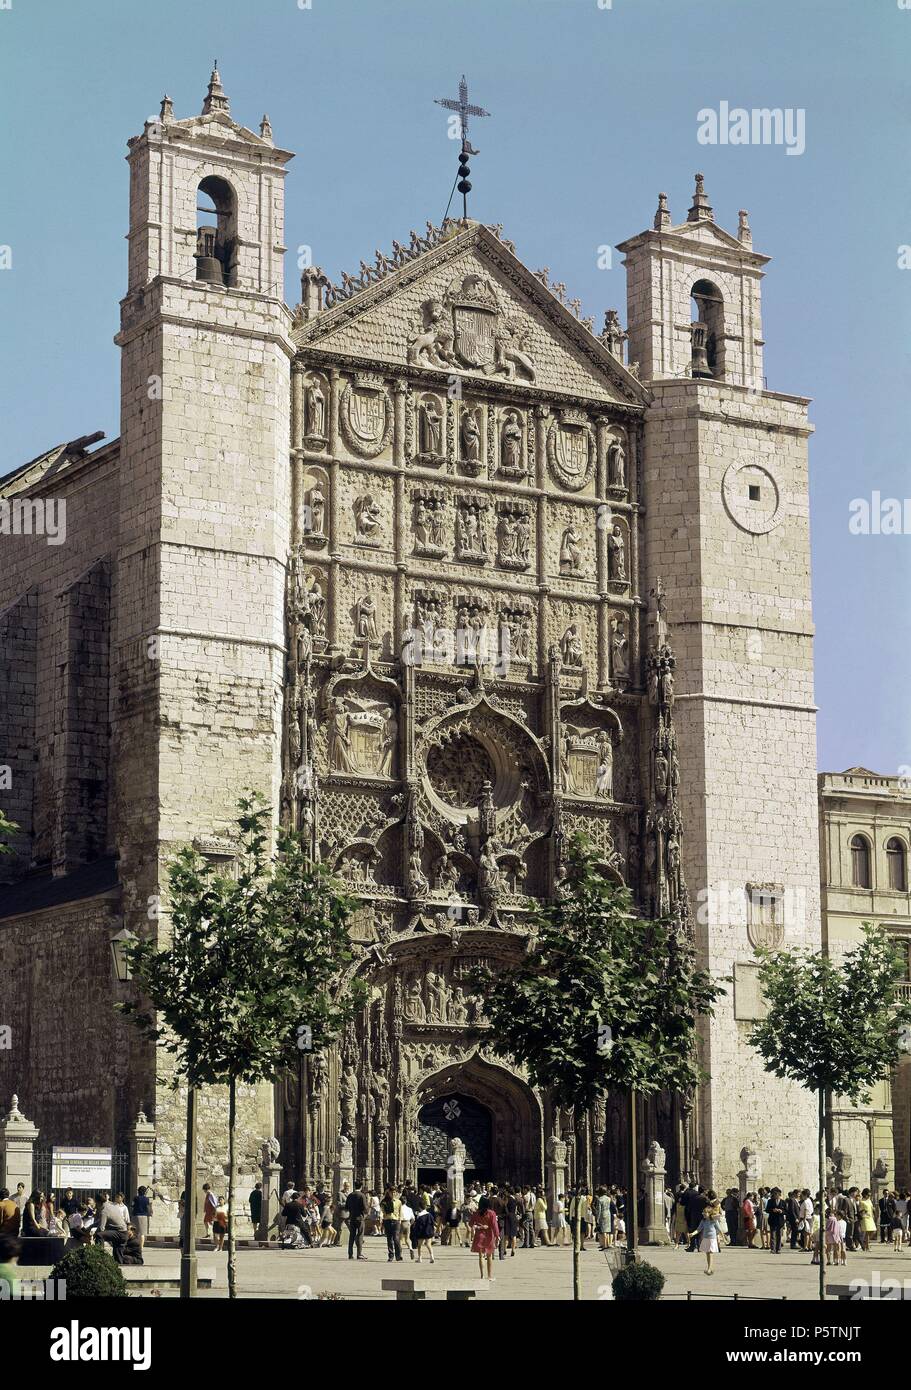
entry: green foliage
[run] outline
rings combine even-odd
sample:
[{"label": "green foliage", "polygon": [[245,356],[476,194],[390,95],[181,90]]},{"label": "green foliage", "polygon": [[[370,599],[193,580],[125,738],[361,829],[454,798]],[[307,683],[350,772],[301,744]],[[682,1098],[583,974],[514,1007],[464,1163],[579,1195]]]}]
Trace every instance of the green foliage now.
[{"label": "green foliage", "polygon": [[[695,1026],[698,1015],[708,1014],[721,989],[695,968],[692,949],[673,922],[645,920],[636,914],[630,891],[605,879],[596,854],[583,837],[575,837],[569,849],[566,875],[557,901],[535,908],[530,951],[516,967],[496,975],[485,969],[474,977],[491,1024],[492,1048],[526,1067],[532,1083],[551,1088],[560,1104],[587,1108],[609,1088],[634,1089],[647,1094],[666,1089],[683,1090],[702,1079],[695,1056]],[[613,1043],[609,1051],[599,1050],[599,1026],[611,1028]]]},{"label": "green foliage", "polygon": [[67,1301],[77,1298],[95,1298],[128,1297],[127,1287],[119,1266],[110,1254],[100,1246],[90,1245],[77,1248],[65,1254],[51,1271],[50,1279],[65,1281]]},{"label": "green foliage", "polygon": [[364,995],[359,981],[345,989],[345,974],[353,959],[347,928],[353,905],[321,866],[309,863],[299,838],[282,834],[275,857],[267,856],[270,810],[257,793],[239,801],[237,878],[223,874],[189,847],[180,851],[169,871],[170,939],[164,946],[149,938],[128,947],[133,974],[146,1002],[120,1005],[143,1032],[176,1057],[176,1077],[196,1086],[234,1080],[252,1083],[276,1078],[285,1068],[296,1066],[307,1037],[299,1030],[310,1028],[310,1048],[317,1053],[335,1039]]},{"label": "green foliage", "polygon": [[819,952],[795,949],[777,951],[761,950],[759,977],[768,1007],[767,1017],[753,1026],[748,1040],[762,1055],[766,1070],[779,1077],[795,1080],[812,1091],[836,1091],[856,1103],[868,1103],[871,1086],[890,1073],[902,1054],[902,1033],[911,1022],[911,1005],[898,1001],[898,985],[904,976],[900,954],[883,929],[866,922],[862,941],[837,961]]},{"label": "green foliage", "polygon": [[19,827],[15,822],[10,821],[4,812],[0,809],[0,854],[9,854],[13,852],[8,840],[18,831]]},{"label": "green foliage", "polygon": [[665,1283],[665,1276],[658,1268],[644,1261],[638,1261],[624,1267],[613,1279],[612,1286],[615,1301],[654,1301],[659,1299]]}]

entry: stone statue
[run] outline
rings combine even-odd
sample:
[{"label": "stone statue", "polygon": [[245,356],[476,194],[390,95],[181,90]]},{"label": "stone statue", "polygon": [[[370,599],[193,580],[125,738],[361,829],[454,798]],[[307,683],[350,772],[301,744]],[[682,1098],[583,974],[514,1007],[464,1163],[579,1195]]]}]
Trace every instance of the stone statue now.
[{"label": "stone statue", "polygon": [[325,397],[317,378],[311,378],[307,385],[305,396],[305,433],[307,437],[315,439],[324,440],[326,436],[325,413]]},{"label": "stone statue", "polygon": [[403,1009],[405,1019],[410,1022],[423,1023],[426,1017],[426,1012],[420,975],[415,974],[410,979]]},{"label": "stone statue", "polygon": [[317,483],[309,490],[306,514],[307,524],[304,529],[313,537],[323,537],[324,531],[325,498],[321,485]]},{"label": "stone statue", "polygon": [[479,860],[478,886],[482,896],[489,900],[493,899],[501,889],[501,874],[493,842],[489,839],[482,849]]},{"label": "stone statue", "polygon": [[514,412],[510,412],[505,418],[501,432],[501,467],[503,471],[514,475],[523,474],[525,470],[522,460],[522,431],[518,415]]},{"label": "stone statue", "polygon": [[261,1161],[263,1167],[268,1167],[277,1163],[278,1158],[280,1151],[279,1141],[274,1136],[262,1142],[261,1151]]},{"label": "stone statue", "polygon": [[619,489],[626,489],[626,473],[625,454],[622,444],[618,441],[614,441],[608,451],[608,464],[609,486]]},{"label": "stone statue", "polygon": [[420,454],[438,458],[442,453],[442,416],[433,398],[429,398],[422,402],[419,411],[419,450]]},{"label": "stone statue", "polygon": [[626,582],[625,544],[622,527],[617,523],[613,528],[608,538],[609,575],[612,580],[619,582]]},{"label": "stone statue", "polygon": [[381,522],[380,508],[369,493],[355,499],[354,508],[355,527],[358,542],[364,544],[376,543],[375,538]]},{"label": "stone statue", "polygon": [[628,640],[624,620],[616,615],[611,620],[611,664],[613,679],[618,680],[625,680],[629,678],[629,659]]},{"label": "stone statue", "polygon": [[564,667],[582,668],[584,662],[584,646],[576,624],[571,624],[564,633],[560,642],[560,650]]},{"label": "stone statue", "polygon": [[372,596],[366,595],[357,602],[355,617],[355,626],[356,634],[359,639],[377,640],[378,635],[376,620],[376,604]]},{"label": "stone statue", "polygon": [[350,716],[344,702],[340,697],[335,697],[332,702],[328,735],[328,751],[330,767],[333,771],[350,772],[355,770],[350,733]]},{"label": "stone statue", "polygon": [[579,543],[580,537],[572,524],[564,530],[561,542],[559,559],[561,572],[568,574],[576,575],[581,572],[581,552]]},{"label": "stone statue", "polygon": [[460,432],[463,461],[475,464],[480,464],[481,434],[477,413],[469,407],[464,407],[461,416]]},{"label": "stone statue", "polygon": [[604,797],[609,800],[613,800],[613,746],[611,738],[606,732],[602,731],[597,738],[599,758],[596,779],[596,795]]}]

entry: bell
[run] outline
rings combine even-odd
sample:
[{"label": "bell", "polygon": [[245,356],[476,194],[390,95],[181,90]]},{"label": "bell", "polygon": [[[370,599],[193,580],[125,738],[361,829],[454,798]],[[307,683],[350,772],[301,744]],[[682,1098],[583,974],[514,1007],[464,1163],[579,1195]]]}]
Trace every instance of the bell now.
[{"label": "bell", "polygon": [[224,271],[222,263],[215,253],[216,245],[217,229],[213,227],[200,227],[197,232],[197,246],[195,255],[196,265],[196,278],[205,282],[224,285]]},{"label": "bell", "polygon": [[707,331],[707,325],[703,322],[696,321],[691,324],[692,346],[692,359],[691,368],[693,377],[709,377],[714,376],[708,360],[706,347]]}]

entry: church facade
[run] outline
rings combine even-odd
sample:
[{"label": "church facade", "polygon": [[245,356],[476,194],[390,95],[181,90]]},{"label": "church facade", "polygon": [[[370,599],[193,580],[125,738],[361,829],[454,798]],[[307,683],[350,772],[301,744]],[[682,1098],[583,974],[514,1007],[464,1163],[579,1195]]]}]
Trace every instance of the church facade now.
[{"label": "church facade", "polygon": [[[331,1054],[302,1057],[298,1073],[241,1096],[242,1150],[252,1171],[263,1138],[276,1136],[286,1177],[330,1182],[343,1166],[372,1181],[442,1174],[450,1137],[464,1138],[468,1177],[626,1179],[624,1098],[609,1095],[588,1114],[561,1110],[491,1051],[488,1025],[465,983],[476,964],[506,965],[525,951],[529,903],[555,893],[569,837],[581,830],[597,845],[605,874],[629,885],[645,913],[668,913],[694,938],[700,963],[732,982],[700,1039],[708,1080],[694,1095],[656,1097],[641,1108],[640,1137],[665,1149],[669,1181],[684,1173],[727,1187],[745,1162],[790,1185],[812,1180],[815,1114],[799,1090],[766,1075],[744,1039],[758,1011],[755,946],[820,943],[805,398],[767,391],[763,377],[760,285],[768,259],[754,250],[745,212],[735,235],[717,225],[700,177],[686,218],[675,223],[662,194],[652,227],[623,243],[628,287],[626,331],[611,311],[600,334],[545,271],[529,271],[501,230],[464,219],[416,233],[336,285],[307,265],[294,309],[283,301],[283,185],[291,153],[234,120],[216,72],[199,117],[175,119],[170,101],[130,144],[129,277],[121,312],[121,438],[91,451],[84,439],[62,446],[3,480],[2,497],[67,498],[67,544],[18,537],[2,581],[9,814],[20,825],[0,913],[14,1049],[0,1055],[2,1082],[49,1143],[125,1145],[141,1110],[162,1185],[180,1188],[184,1097],[167,1086],[166,1064],[110,1011],[132,986],[112,978],[108,947],[119,932],[167,934],[166,866],[183,843],[230,865],[230,826],[240,792],[256,787],[357,897],[353,934],[370,1001]],[[202,1099],[202,1171],[223,1174],[226,1104],[216,1090]],[[200,196],[212,213],[197,227]]]}]

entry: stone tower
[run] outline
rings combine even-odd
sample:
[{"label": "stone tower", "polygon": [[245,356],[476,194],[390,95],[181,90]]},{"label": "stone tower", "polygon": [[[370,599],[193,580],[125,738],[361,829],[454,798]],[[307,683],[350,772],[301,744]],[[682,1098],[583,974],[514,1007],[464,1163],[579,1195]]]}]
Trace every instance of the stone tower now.
[{"label": "stone tower", "polygon": [[699,174],[687,220],[674,226],[662,193],[652,229],[621,243],[628,274],[629,353],[653,396],[645,418],[644,476],[646,565],[653,584],[664,583],[667,626],[678,663],[675,713],[680,749],[685,871],[702,959],[715,975],[734,977],[705,1032],[703,1061],[712,1081],[702,1088],[698,1110],[701,1179],[722,1186],[734,1184],[744,1148],[757,1149],[766,1179],[786,1185],[812,1179],[815,1162],[815,1106],[805,1092],[767,1076],[745,1038],[760,1009],[753,947],[763,943],[820,946],[818,872],[807,453],[807,400],[764,389],[759,286],[769,259],[755,252],[745,211],[736,238],[717,226]]},{"label": "stone tower", "polygon": [[[177,120],[166,96],[159,119],[147,121],[142,134],[130,140],[129,278],[117,342],[122,350],[121,480],[119,494],[118,600],[112,645],[116,840],[122,875],[125,926],[144,935],[165,881],[166,864],[177,845],[189,843],[221,860],[230,860],[232,846],[223,840],[244,789],[258,788],[277,800],[284,654],[284,574],[289,522],[290,315],[283,301],[283,182],[290,153],[275,147],[266,117],[258,135],[234,122],[216,68],[199,117]],[[160,1140],[182,1144],[180,1104],[159,1088],[155,1109]],[[260,1115],[248,1114],[254,1132],[271,1134],[271,1100],[265,1094]],[[133,1069],[150,1066],[148,1051],[137,1046]],[[204,197],[213,207],[198,229],[197,207]],[[150,1100],[155,1084],[151,1075],[141,1094]],[[167,909],[162,902],[160,930],[167,934]]]}]

